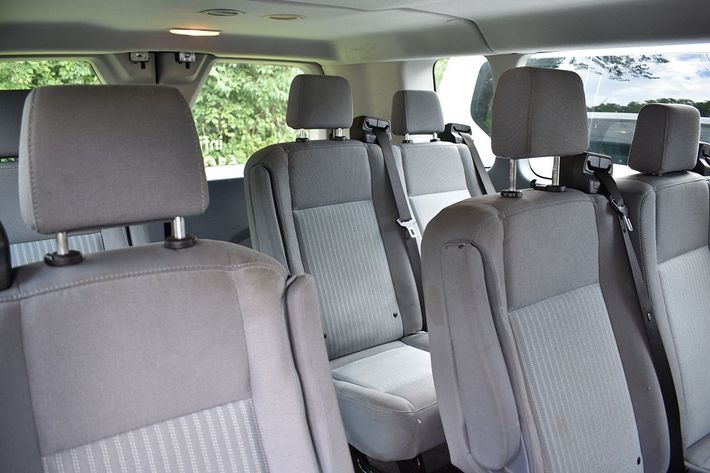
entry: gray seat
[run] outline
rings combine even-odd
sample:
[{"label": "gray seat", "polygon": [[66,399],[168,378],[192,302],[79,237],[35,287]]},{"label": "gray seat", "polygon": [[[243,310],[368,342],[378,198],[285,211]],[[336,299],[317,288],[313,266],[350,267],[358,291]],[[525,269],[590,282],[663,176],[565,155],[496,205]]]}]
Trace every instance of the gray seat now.
[{"label": "gray seat", "polygon": [[710,355],[710,252],[709,246],[710,194],[705,177],[688,171],[695,167],[698,150],[700,114],[691,106],[654,104],[643,107],[639,114],[628,165],[639,173],[618,181],[635,228],[631,238],[636,247],[671,367],[678,396],[686,461],[693,471],[710,471],[710,372],[706,366]]},{"label": "gray seat", "polygon": [[[16,268],[14,285],[0,293],[0,459],[0,471],[11,473],[146,472],[352,472],[352,468],[321,336],[314,284],[310,276],[290,277],[284,268],[263,254],[225,242],[197,240],[184,234],[183,216],[200,215],[208,206],[207,187],[199,144],[189,108],[177,89],[159,86],[76,86],[34,89],[25,108],[19,166],[22,215],[35,232],[60,236],[66,232],[173,218],[174,236],[162,243],[84,255],[80,264],[62,243],[53,261],[58,268],[39,263]],[[69,204],[87,202],[80,213]]]},{"label": "gray seat", "polygon": [[[56,247],[54,240],[31,229],[23,222],[20,213],[17,170],[18,164],[15,159],[0,164],[0,219],[5,227],[11,244],[10,248],[13,265],[18,266],[41,261],[45,254],[55,251]],[[8,91],[0,91],[0,158],[17,158],[19,153],[20,127],[24,102],[30,90],[12,90]],[[69,236],[72,246],[86,254],[128,246],[127,228],[113,228],[100,231],[92,230]]]},{"label": "gray seat", "polygon": [[438,96],[435,92],[422,90],[400,90],[393,96],[392,107],[392,133],[405,137],[404,143],[395,146],[395,157],[402,176],[402,183],[408,196],[412,214],[417,221],[420,235],[423,233],[429,221],[440,211],[447,206],[465,199],[483,194],[475,170],[470,151],[466,145],[439,141],[433,141],[426,143],[416,143],[409,140],[409,135],[428,135],[433,136],[444,131],[444,120]]},{"label": "gray seat", "polygon": [[[446,208],[430,222],[422,245],[423,273],[434,377],[452,462],[464,472],[499,471],[524,472],[666,472],[669,460],[669,439],[662,397],[648,350],[616,216],[603,196],[586,194],[579,191],[551,192],[527,189],[519,199],[492,195],[469,199]],[[586,109],[582,82],[574,72],[517,67],[501,75],[494,98],[492,141],[495,154],[512,159],[579,155],[588,145]]]},{"label": "gray seat", "polygon": [[407,460],[444,442],[430,366],[427,334],[422,331],[422,316],[414,278],[405,246],[403,229],[396,223],[396,210],[387,179],[381,150],[378,146],[337,138],[337,129],[348,128],[352,122],[352,98],[349,84],[344,78],[302,75],[295,78],[290,91],[287,122],[294,129],[336,129],[336,139],[317,141],[299,140],[267,147],[250,158],[245,169],[246,192],[253,246],[287,265],[294,274],[306,272],[315,277],[322,309],[325,343],[329,354],[336,391],[349,442],[366,455],[384,461]]}]

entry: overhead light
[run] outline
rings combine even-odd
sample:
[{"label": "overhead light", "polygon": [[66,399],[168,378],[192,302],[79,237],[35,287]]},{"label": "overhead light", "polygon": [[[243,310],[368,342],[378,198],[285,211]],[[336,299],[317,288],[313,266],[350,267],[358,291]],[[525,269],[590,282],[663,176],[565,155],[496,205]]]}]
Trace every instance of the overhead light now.
[{"label": "overhead light", "polygon": [[274,14],[270,15],[266,15],[261,18],[280,21],[290,21],[303,20],[305,17],[301,15],[291,14]]},{"label": "overhead light", "polygon": [[193,36],[216,36],[220,35],[221,31],[217,30],[198,29],[180,28],[170,28],[170,33],[178,35]]},{"label": "overhead light", "polygon": [[214,16],[227,17],[232,16],[236,16],[245,13],[239,10],[228,8],[211,8],[213,9],[208,9],[200,11],[200,13],[209,15]]}]

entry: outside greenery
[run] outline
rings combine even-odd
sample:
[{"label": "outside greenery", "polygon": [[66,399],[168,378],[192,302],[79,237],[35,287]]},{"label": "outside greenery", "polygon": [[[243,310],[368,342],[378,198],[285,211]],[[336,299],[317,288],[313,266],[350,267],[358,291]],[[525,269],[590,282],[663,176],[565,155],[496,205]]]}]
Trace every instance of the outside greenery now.
[{"label": "outside greenery", "polygon": [[[256,151],[268,145],[293,139],[296,133],[286,125],[286,109],[290,84],[293,77],[303,72],[298,68],[289,66],[227,63],[221,63],[213,67],[193,108],[193,113],[200,138],[206,166],[242,164]],[[0,62],[0,90],[15,89],[25,89],[48,85],[87,84],[100,84],[89,62],[73,60],[39,60],[35,61],[24,61]]]},{"label": "outside greenery", "polygon": [[300,68],[288,66],[229,63],[221,63],[213,67],[193,108],[193,113],[202,147],[206,166],[244,164],[252,154],[265,146],[286,141],[293,141],[296,133],[286,125],[286,110],[291,79],[302,72]]}]

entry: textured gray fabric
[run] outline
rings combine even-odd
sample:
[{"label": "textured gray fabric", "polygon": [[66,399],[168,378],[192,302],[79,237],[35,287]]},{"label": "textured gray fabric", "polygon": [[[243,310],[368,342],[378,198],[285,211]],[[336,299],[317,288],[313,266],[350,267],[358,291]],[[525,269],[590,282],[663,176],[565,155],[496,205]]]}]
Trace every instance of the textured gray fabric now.
[{"label": "textured gray fabric", "polygon": [[[152,450],[158,471],[210,471],[201,463],[208,459],[213,471],[219,471],[220,457],[226,471],[244,471],[230,466],[228,444],[239,463],[241,453],[236,435],[219,424],[219,415],[212,416],[221,453],[211,450],[215,444],[206,414],[221,405],[228,422],[229,403],[249,399],[253,409],[245,420],[260,432],[251,439],[244,428],[245,456],[251,458],[251,446],[262,443],[266,470],[318,472],[322,449],[316,453],[307,411],[319,399],[310,397],[317,391],[324,407],[336,404],[332,385],[305,388],[305,380],[312,385],[330,377],[323,346],[309,359],[292,346],[284,301],[288,277],[283,268],[261,253],[228,243],[200,240],[190,249],[174,251],[157,244],[87,255],[83,264],[60,269],[37,264],[17,268],[15,285],[0,295],[0,349],[9,366],[0,364],[4,382],[0,404],[0,416],[4,421],[0,438],[9,442],[0,444],[0,470],[7,471],[8,464],[23,472],[40,471],[31,465],[44,456],[50,469],[59,457],[65,470],[74,466],[73,448],[84,472],[86,446],[99,442],[99,451],[92,449],[99,471],[151,471],[149,457]],[[320,421],[320,440],[330,428],[329,454],[338,471],[350,472],[349,457],[337,415]],[[301,301],[299,320],[312,329],[295,333],[303,347],[314,347],[322,341],[312,296]],[[160,447],[151,426],[171,420],[179,440],[175,441],[163,430],[171,469],[163,468]],[[148,431],[150,448],[140,444],[144,427]],[[99,453],[110,458],[110,470],[99,462]],[[122,470],[117,444],[124,450],[126,469]],[[133,455],[140,457],[141,469],[133,469]],[[130,432],[135,433],[137,455],[131,446]],[[203,447],[194,414],[206,439]],[[107,442],[108,453],[101,452],[100,440]]]},{"label": "textured gray fabric", "polygon": [[349,442],[367,455],[386,461],[392,461],[410,458],[443,442],[443,434],[432,377],[429,353],[397,341],[389,350],[362,352],[348,363],[333,369],[336,391]]},{"label": "textured gray fabric", "polygon": [[[20,209],[19,199],[18,178],[18,162],[12,162],[10,163],[0,163],[0,219],[6,230],[10,242],[14,244],[39,240],[47,239],[47,237],[34,231],[23,221]],[[19,134],[16,138],[19,144]]]},{"label": "textured gray fabric", "polygon": [[493,103],[491,140],[493,152],[498,156],[514,159],[521,159],[534,157],[575,155],[583,152],[587,149],[589,141],[585,95],[581,78],[574,72],[561,70],[521,67],[508,70],[503,73],[497,84]]},{"label": "textured gray fabric", "polygon": [[588,471],[591,464],[596,471],[642,472],[641,453],[634,414],[621,362],[600,288],[594,284],[522,308],[509,314],[535,418],[539,426],[547,472]]},{"label": "textured gray fabric", "polygon": [[444,119],[438,95],[434,91],[422,90],[399,90],[394,95],[392,101],[391,119],[392,131],[395,135],[416,134],[427,134],[444,132]]},{"label": "textured gray fabric", "polygon": [[190,414],[133,430],[42,458],[44,473],[107,473],[118,471],[161,473],[174,471],[194,473],[212,471],[239,473],[245,472],[264,473],[269,471],[251,399],[246,399]]},{"label": "textured gray fabric", "polygon": [[322,308],[326,344],[330,357],[334,358],[403,337],[402,321],[377,224],[372,202],[368,200],[293,211],[306,271],[316,278]]},{"label": "textured gray fabric", "polygon": [[352,92],[349,84],[346,79],[338,76],[310,75],[303,75],[295,76],[291,84],[286,119],[288,125],[295,129],[323,129],[348,128],[352,125],[353,115]]},{"label": "textured gray fabric", "polygon": [[415,218],[419,227],[420,236],[422,235],[428,224],[439,212],[448,206],[471,197],[470,193],[466,190],[459,190],[421,195],[410,197],[409,201]]},{"label": "textured gray fabric", "polygon": [[17,157],[19,153],[19,140],[22,117],[22,112],[25,100],[30,91],[28,90],[8,90],[6,91],[0,91],[0,157]]},{"label": "textured gray fabric", "polygon": [[639,112],[633,139],[629,154],[628,166],[637,171],[654,175],[661,175],[671,172],[688,170],[693,169],[696,163],[700,133],[700,114],[697,109],[689,105],[667,104],[650,104],[644,106]]},{"label": "textured gray fabric", "polygon": [[186,102],[177,89],[160,86],[65,86],[34,89],[25,103],[20,143],[19,172],[20,204],[24,221],[40,233],[54,233],[169,219],[173,217],[201,214],[208,206],[208,194],[202,157],[193,119]]},{"label": "textured gray fabric", "polygon": [[[29,264],[42,261],[45,255],[56,250],[56,243],[54,239],[46,239],[28,242],[13,244],[10,247],[11,258],[13,266],[17,266]],[[69,245],[71,249],[80,251],[83,254],[87,254],[104,251],[103,241],[100,233],[90,233],[69,237]]]},{"label": "textured gray fabric", "polygon": [[286,296],[289,336],[293,349],[295,363],[302,387],[309,426],[321,471],[326,472],[348,472],[352,470],[352,463],[348,455],[343,455],[347,450],[347,442],[342,422],[332,422],[332,419],[339,419],[340,415],[328,362],[327,354],[321,337],[323,332],[318,306],[315,282],[311,276],[300,275],[290,281]]},{"label": "textured gray fabric", "polygon": [[704,360],[710,359],[710,345],[707,339],[710,329],[710,250],[706,245],[698,249],[673,258],[658,265],[658,270],[663,298],[665,300],[672,341],[678,364],[685,407],[685,415],[683,421],[683,432],[686,445],[691,445],[710,434],[710,373]]},{"label": "textured gray fabric", "polygon": [[691,473],[700,472],[704,473],[710,471],[710,435],[709,435],[688,448],[686,455],[686,462],[689,464]]},{"label": "textured gray fabric", "polygon": [[[541,427],[539,407],[523,369],[524,360],[518,348],[521,330],[548,321],[537,333],[551,341],[542,343],[533,336],[524,340],[525,347],[541,346],[534,356],[543,357],[548,348],[566,348],[557,361],[544,366],[550,370],[568,370],[575,364],[592,364],[595,368],[541,383],[548,393],[575,392],[578,376],[596,385],[588,392],[603,391],[608,378],[615,384],[611,392],[622,391],[622,397],[599,410],[583,407],[568,410],[565,425],[589,422],[589,410],[600,419],[621,410],[623,422],[610,421],[609,437],[624,437],[608,452],[593,452],[606,441],[598,438],[584,447],[578,435],[596,435],[595,431],[571,432],[561,429],[557,433],[580,448],[585,459],[604,454],[602,461],[589,461],[575,471],[589,471],[590,465],[621,461],[622,470],[639,468],[635,461],[641,455],[644,472],[665,472],[668,464],[668,434],[660,391],[647,348],[636,299],[614,213],[603,196],[589,196],[573,190],[557,194],[526,190],[520,200],[491,195],[465,200],[443,210],[429,223],[422,247],[425,292],[434,378],[452,462],[464,472],[499,471],[549,471],[552,467],[548,450],[559,451],[559,446],[550,447]],[[550,308],[565,295],[592,286],[599,297],[582,308],[564,306],[564,315],[541,309],[539,315],[511,324],[508,311],[541,304]],[[590,334],[578,331],[591,323],[603,327],[606,332]],[[625,450],[635,456],[621,458],[617,452]],[[525,288],[530,285],[536,286],[537,298]],[[529,379],[538,376],[528,369]],[[592,319],[576,323],[579,317]],[[595,307],[601,311],[589,316]],[[574,345],[576,337],[585,340]],[[597,344],[588,345],[587,337]],[[620,471],[613,467],[602,471]]]}]

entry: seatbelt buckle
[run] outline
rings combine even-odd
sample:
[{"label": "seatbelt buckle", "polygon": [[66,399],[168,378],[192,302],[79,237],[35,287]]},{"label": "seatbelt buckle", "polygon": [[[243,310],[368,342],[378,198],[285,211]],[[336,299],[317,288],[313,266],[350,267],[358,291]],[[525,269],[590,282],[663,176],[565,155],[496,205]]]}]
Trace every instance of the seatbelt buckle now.
[{"label": "seatbelt buckle", "polygon": [[407,220],[397,219],[397,223],[406,230],[410,238],[415,239],[417,238],[417,222],[413,217]]},{"label": "seatbelt buckle", "polygon": [[609,201],[612,206],[619,215],[625,227],[628,232],[632,232],[634,231],[632,223],[628,215],[628,210],[625,205],[621,205],[613,198],[609,198]]}]

